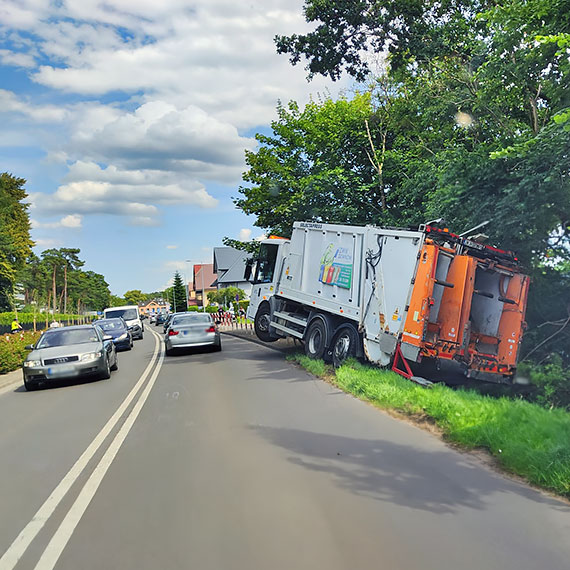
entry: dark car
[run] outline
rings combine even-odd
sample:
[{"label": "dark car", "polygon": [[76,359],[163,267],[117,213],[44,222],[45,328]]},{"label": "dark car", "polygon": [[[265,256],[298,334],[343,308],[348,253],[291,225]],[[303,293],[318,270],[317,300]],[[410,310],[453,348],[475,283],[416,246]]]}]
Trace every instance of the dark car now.
[{"label": "dark car", "polygon": [[99,326],[92,325],[79,325],[67,327],[49,329],[43,332],[36,344],[25,347],[31,350],[23,364],[23,372],[24,384],[27,390],[34,390],[42,385],[66,379],[72,379],[91,376],[106,379],[110,377],[112,370],[118,370],[118,361],[116,351],[111,336],[105,335]]},{"label": "dark car", "polygon": [[156,315],[156,318],[154,324],[158,326],[158,325],[162,324],[166,321],[167,317],[167,315],[163,313],[160,313]]},{"label": "dark car", "polygon": [[131,350],[133,346],[133,339],[132,334],[124,320],[121,318],[110,318],[108,319],[101,319],[94,322],[94,324],[100,327],[104,332],[106,334],[111,336],[116,349]]}]

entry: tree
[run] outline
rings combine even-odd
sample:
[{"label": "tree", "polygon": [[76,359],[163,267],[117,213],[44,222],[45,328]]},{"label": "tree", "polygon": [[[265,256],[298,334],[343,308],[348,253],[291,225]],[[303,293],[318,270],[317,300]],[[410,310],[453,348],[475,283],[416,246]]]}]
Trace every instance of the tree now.
[{"label": "tree", "polygon": [[0,310],[4,311],[11,310],[13,289],[15,283],[17,271],[23,269],[26,259],[30,256],[33,243],[30,237],[30,224],[27,204],[21,202],[28,196],[23,187],[26,181],[20,178],[16,178],[5,172],[0,175]]},{"label": "tree", "polygon": [[286,107],[280,104],[277,109],[279,119],[272,123],[273,136],[255,135],[261,146],[255,151],[246,151],[246,161],[250,169],[242,176],[249,185],[240,187],[239,192],[244,198],[234,198],[235,205],[246,213],[257,215],[256,225],[279,235],[290,235],[293,222],[297,220],[339,222],[358,224],[377,222],[382,213],[383,189],[378,186],[377,174],[367,155],[370,144],[365,123],[373,113],[370,93],[357,95],[351,100],[342,97],[337,101],[328,98],[321,102],[311,102],[301,111],[295,102],[290,102]]},{"label": "tree", "polygon": [[226,307],[230,306],[230,304],[235,303],[246,298],[246,294],[242,289],[232,286],[214,291],[208,293],[208,298],[210,302],[216,303],[221,306]]},{"label": "tree", "polygon": [[173,285],[171,289],[170,301],[174,308],[176,312],[181,312],[187,310],[187,293],[185,285],[179,272],[175,271]]},{"label": "tree", "polygon": [[141,292],[141,290],[130,290],[124,293],[124,297],[126,304],[131,305],[135,305],[142,301],[146,300],[146,295]]}]

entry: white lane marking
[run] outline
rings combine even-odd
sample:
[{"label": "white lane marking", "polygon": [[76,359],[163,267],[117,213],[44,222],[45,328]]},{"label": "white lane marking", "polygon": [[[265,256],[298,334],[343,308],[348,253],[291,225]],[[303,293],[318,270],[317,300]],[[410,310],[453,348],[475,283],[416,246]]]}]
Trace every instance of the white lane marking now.
[{"label": "white lane marking", "polygon": [[47,546],[34,570],[52,570],[54,567],[95,494],[139,414],[147,399],[152,389],[164,359],[164,353],[161,353],[158,364],[151,377],[128,417],[123,424],[100,461],[87,481]]},{"label": "white lane marking", "polygon": [[16,538],[0,559],[0,570],[13,570],[21,557],[55,510],[71,487],[117,423],[144,383],[157,358],[161,346],[159,337],[155,335],[155,346],[153,355],[150,361],[139,380],[127,397],[88,447],[53,491],[33,517]]}]

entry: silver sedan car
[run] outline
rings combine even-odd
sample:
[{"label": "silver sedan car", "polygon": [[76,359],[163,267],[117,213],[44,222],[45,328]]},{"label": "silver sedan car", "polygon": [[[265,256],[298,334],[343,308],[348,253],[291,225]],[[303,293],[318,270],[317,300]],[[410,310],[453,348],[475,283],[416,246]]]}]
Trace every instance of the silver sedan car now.
[{"label": "silver sedan car", "polygon": [[204,347],[210,346],[214,351],[221,351],[221,338],[216,323],[210,314],[204,313],[189,312],[187,313],[175,314],[170,321],[165,337],[166,354],[171,355],[174,350],[183,348]]},{"label": "silver sedan car", "polygon": [[67,379],[72,379],[87,376],[109,378],[111,370],[118,370],[118,361],[116,351],[111,336],[105,335],[99,327],[91,325],[80,325],[61,328],[49,329],[43,332],[36,344],[25,347],[31,350],[23,364],[23,374],[24,384],[27,390],[36,390],[40,385]]}]

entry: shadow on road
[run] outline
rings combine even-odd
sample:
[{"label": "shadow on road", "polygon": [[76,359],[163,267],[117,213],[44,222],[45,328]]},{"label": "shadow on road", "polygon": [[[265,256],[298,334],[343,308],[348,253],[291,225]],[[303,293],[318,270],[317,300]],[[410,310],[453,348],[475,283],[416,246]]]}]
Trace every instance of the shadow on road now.
[{"label": "shadow on road", "polygon": [[467,455],[451,450],[440,452],[429,451],[383,439],[369,440],[293,429],[262,426],[249,426],[259,435],[273,444],[292,452],[289,461],[303,468],[318,472],[327,477],[335,484],[359,495],[408,507],[438,513],[453,513],[462,508],[482,510],[500,493],[515,494],[535,502],[546,504],[570,514],[570,507],[561,502],[488,471]]}]

